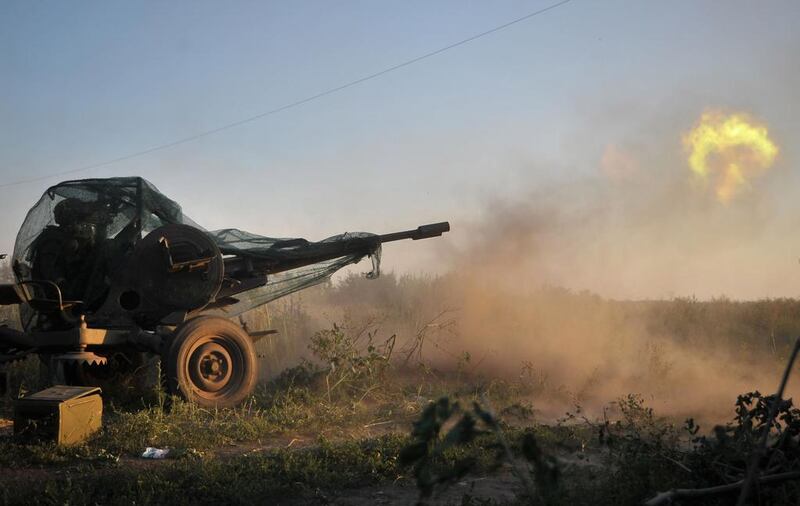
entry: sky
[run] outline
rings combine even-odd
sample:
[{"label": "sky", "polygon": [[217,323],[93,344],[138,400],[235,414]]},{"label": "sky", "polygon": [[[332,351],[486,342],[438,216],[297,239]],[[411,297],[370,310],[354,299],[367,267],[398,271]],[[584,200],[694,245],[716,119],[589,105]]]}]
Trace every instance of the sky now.
[{"label": "sky", "polygon": [[[743,111],[764,122],[781,150],[777,164],[756,186],[767,223],[779,222],[764,240],[766,261],[778,264],[765,279],[754,265],[743,285],[726,283],[729,273],[716,273],[721,283],[698,285],[689,269],[677,283],[649,291],[637,284],[632,274],[624,289],[607,291],[613,296],[634,297],[724,293],[749,298],[800,293],[800,242],[789,238],[800,209],[793,145],[800,135],[800,34],[800,3],[793,1],[573,1],[492,34],[334,94],[198,140],[95,169],[0,188],[5,217],[0,222],[0,250],[9,252],[24,215],[47,187],[64,179],[141,175],[183,206],[186,214],[208,229],[235,227],[270,236],[321,238],[346,231],[364,230],[382,233],[450,219],[454,230],[446,239],[385,247],[383,268],[400,272],[441,272],[449,267],[445,253],[474,239],[465,236],[490,225],[495,206],[565,191],[564,187],[609,185],[602,161],[617,151],[643,165],[689,177],[680,137],[707,108]],[[233,2],[202,1],[140,2],[96,1],[71,2],[6,0],[0,3],[0,185],[93,165],[199,133],[297,101],[485,31],[555,3],[551,1],[355,1]],[[624,200],[663,180],[657,178],[605,195]],[[603,291],[610,284],[581,277],[573,286]],[[663,268],[655,261],[637,267],[636,275]],[[754,245],[736,266],[741,271],[757,252]],[[566,191],[564,201],[599,198]],[[680,221],[668,229],[680,234]],[[729,215],[748,215],[750,207]],[[620,255],[615,267],[629,263]],[[760,237],[742,239],[756,245]],[[707,267],[698,260],[697,273]],[[783,280],[779,286],[762,281]]]}]

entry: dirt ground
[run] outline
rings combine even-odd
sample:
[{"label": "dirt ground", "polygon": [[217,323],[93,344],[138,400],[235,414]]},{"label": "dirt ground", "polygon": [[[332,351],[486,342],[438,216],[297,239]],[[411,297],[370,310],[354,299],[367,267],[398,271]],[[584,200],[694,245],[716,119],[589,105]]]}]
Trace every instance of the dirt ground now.
[{"label": "dirt ground", "polygon": [[[463,496],[467,495],[477,501],[484,501],[491,500],[498,504],[513,503],[521,491],[518,480],[509,469],[503,469],[497,473],[490,475],[466,478],[460,481],[432,499],[437,504],[463,504]],[[398,505],[405,505],[414,504],[418,497],[418,492],[413,483],[407,482],[399,482],[385,485],[349,490],[336,495],[330,494],[326,495],[321,492],[315,497],[294,502],[290,501],[285,504],[291,505],[307,505],[325,503],[344,506]]]}]

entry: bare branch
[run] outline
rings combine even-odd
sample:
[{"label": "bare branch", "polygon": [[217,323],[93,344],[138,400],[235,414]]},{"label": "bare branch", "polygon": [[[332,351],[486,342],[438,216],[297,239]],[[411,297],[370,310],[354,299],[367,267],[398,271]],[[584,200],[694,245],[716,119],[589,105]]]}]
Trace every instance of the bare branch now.
[{"label": "bare branch", "polygon": [[766,449],[770,430],[778,411],[785,389],[787,383],[797,356],[800,351],[800,337],[796,342],[784,372],[778,391],[772,401],[768,417],[766,421],[760,441],[757,447],[755,448],[748,466],[746,478],[743,480],[741,492],[737,501],[737,506],[743,506],[747,498],[751,484],[753,480],[759,472],[759,462]]},{"label": "bare branch", "polygon": [[[675,489],[660,493],[643,504],[646,506],[657,506],[665,504],[669,504],[678,499],[692,499],[701,498],[735,492],[741,488],[745,481],[744,479],[734,483],[712,487],[697,489]],[[793,471],[779,474],[761,476],[757,481],[761,485],[775,484],[800,478],[800,471]]]}]

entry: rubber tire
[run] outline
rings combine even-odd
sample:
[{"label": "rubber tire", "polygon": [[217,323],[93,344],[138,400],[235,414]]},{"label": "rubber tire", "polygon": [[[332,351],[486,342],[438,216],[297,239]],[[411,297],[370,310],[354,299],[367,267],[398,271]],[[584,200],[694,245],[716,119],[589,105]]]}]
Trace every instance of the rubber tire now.
[{"label": "rubber tire", "polygon": [[[252,393],[257,381],[257,357],[251,338],[241,327],[228,319],[212,316],[200,316],[187,321],[177,328],[168,342],[162,355],[162,368],[165,375],[165,387],[169,394],[176,395],[204,407],[217,408],[235,407],[241,403]],[[192,350],[204,342],[214,342],[224,347],[231,358],[230,370],[231,378],[219,393],[206,394],[194,384],[189,369]]]}]

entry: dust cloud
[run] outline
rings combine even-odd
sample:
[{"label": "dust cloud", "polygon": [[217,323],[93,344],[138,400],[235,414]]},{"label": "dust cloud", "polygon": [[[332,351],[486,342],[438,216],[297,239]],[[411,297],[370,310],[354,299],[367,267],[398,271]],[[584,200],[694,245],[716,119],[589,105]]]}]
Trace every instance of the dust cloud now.
[{"label": "dust cloud", "polygon": [[597,409],[610,400],[629,393],[641,394],[660,414],[691,416],[720,421],[730,417],[736,394],[758,389],[769,393],[776,388],[790,344],[789,329],[778,320],[792,318],[795,307],[785,301],[735,302],[725,298],[756,299],[797,294],[800,282],[796,257],[800,252],[791,220],[784,220],[760,187],[751,187],[734,201],[722,202],[690,176],[680,151],[647,163],[642,154],[616,145],[608,146],[598,163],[597,175],[558,187],[535,188],[514,200],[489,198],[478,220],[453,225],[463,239],[448,255],[453,258],[444,297],[459,308],[459,342],[487,372],[533,376],[550,398],[538,405],[543,412],[555,413],[574,403]]},{"label": "dust cloud", "polygon": [[[452,233],[426,244],[445,268],[436,277],[386,275],[368,282],[353,274],[324,289],[325,296],[305,298],[309,313],[325,316],[307,328],[322,328],[348,319],[358,329],[376,322],[381,331],[398,336],[396,356],[408,362],[406,352],[424,337],[423,361],[440,369],[462,369],[491,383],[493,378],[525,382],[533,392],[530,401],[543,418],[551,420],[578,405],[595,414],[618,397],[638,393],[658,414],[721,422],[731,419],[736,395],[753,390],[774,391],[795,337],[800,335],[800,303],[794,298],[800,287],[800,239],[794,205],[772,197],[793,184],[789,160],[779,157],[771,171],[739,188],[732,199],[719,199],[717,192],[692,174],[681,139],[701,110],[677,122],[672,118],[633,139],[598,145],[593,170],[575,170],[584,175],[559,184],[520,180],[513,196],[500,191],[451,215]],[[391,266],[392,249],[387,247],[385,266]],[[797,392],[798,377],[789,386],[789,394]]]}]

